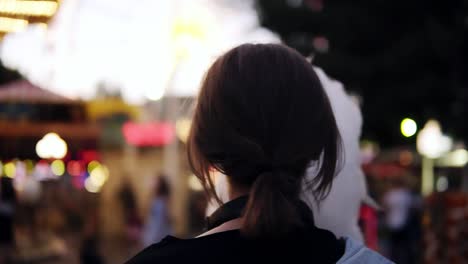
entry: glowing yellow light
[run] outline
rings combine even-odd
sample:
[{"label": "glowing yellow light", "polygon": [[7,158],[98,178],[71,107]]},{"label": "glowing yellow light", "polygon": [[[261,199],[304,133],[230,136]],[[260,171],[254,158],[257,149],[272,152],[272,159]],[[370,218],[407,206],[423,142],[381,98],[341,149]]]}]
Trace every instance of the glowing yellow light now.
[{"label": "glowing yellow light", "polygon": [[418,133],[416,142],[418,152],[424,156],[433,159],[439,158],[450,150],[453,144],[453,141],[450,137],[443,134],[439,122],[431,119],[424,126],[422,130]]},{"label": "glowing yellow light", "polygon": [[190,132],[191,122],[191,120],[187,119],[181,119],[176,122],[176,133],[178,137],[182,142],[186,143]]},{"label": "glowing yellow light", "polygon": [[85,180],[84,186],[87,191],[92,193],[96,193],[100,191],[102,187],[107,180],[109,175],[109,172],[106,166],[100,165],[96,166],[91,172],[89,177]]},{"label": "glowing yellow light", "polygon": [[88,177],[85,181],[84,184],[85,189],[89,192],[94,193],[96,193],[100,191],[100,187],[95,185],[92,181],[91,178]]},{"label": "glowing yellow light", "polygon": [[160,88],[154,88],[147,92],[146,93],[145,95],[149,100],[156,101],[160,100],[164,95],[165,91],[163,87],[158,87]]},{"label": "glowing yellow light", "polygon": [[27,20],[21,19],[12,18],[4,17],[0,17],[0,31],[5,32],[11,32],[23,30],[28,24],[29,23]]},{"label": "glowing yellow light", "polygon": [[94,186],[101,188],[106,181],[107,181],[109,172],[108,173],[108,169],[104,166],[98,166],[91,172],[89,177],[88,178]]},{"label": "glowing yellow light", "polygon": [[403,119],[400,126],[402,135],[406,137],[410,137],[417,133],[417,125],[415,121],[409,118],[404,118],[406,119]]},{"label": "glowing yellow light", "polygon": [[438,160],[443,166],[462,167],[464,167],[468,162],[468,151],[464,149],[458,149],[448,153]]},{"label": "glowing yellow light", "polygon": [[195,48],[201,44],[205,42],[207,35],[207,30],[208,30],[206,21],[204,21],[201,13],[197,16],[193,15],[184,17],[180,17],[175,20],[173,29],[174,47],[176,54],[177,58],[182,58],[187,57],[193,53]]},{"label": "glowing yellow light", "polygon": [[9,162],[4,165],[4,171],[6,176],[10,178],[14,178],[16,171],[16,167],[14,163],[13,162]]},{"label": "glowing yellow light", "polygon": [[1,161],[0,162],[0,176],[4,175],[3,174],[3,165]]},{"label": "glowing yellow light", "polygon": [[52,158],[57,159],[61,159],[66,156],[67,150],[67,144],[58,134],[54,133],[47,133],[36,145],[36,151],[38,156],[45,159],[49,159]]},{"label": "glowing yellow light", "polygon": [[454,162],[456,164],[460,166],[463,166],[468,163],[468,151],[464,149],[457,149],[459,150],[455,150],[453,154]]},{"label": "glowing yellow light", "polygon": [[92,171],[98,167],[102,165],[97,161],[93,160],[95,161],[91,161],[88,165],[87,167],[88,173],[92,174],[91,173]]},{"label": "glowing yellow light", "polygon": [[62,176],[65,172],[65,165],[63,161],[61,160],[56,160],[51,163],[51,169],[53,174],[57,176]]},{"label": "glowing yellow light", "polygon": [[34,23],[33,25],[39,26],[40,28],[44,29],[44,30],[48,28],[48,25],[45,23]]},{"label": "glowing yellow light", "polygon": [[175,37],[185,36],[189,36],[192,38],[200,39],[200,40],[205,38],[206,33],[203,25],[199,19],[185,17],[183,18],[176,19],[176,20],[174,24],[173,33]]},{"label": "glowing yellow light", "polygon": [[57,2],[51,1],[37,1],[25,0],[21,1],[11,0],[4,0],[0,2],[0,13],[11,15],[28,16],[42,16],[49,17],[55,14],[57,10],[58,6]]},{"label": "glowing yellow light", "polygon": [[27,172],[32,172],[34,169],[34,162],[31,160],[26,160],[24,161],[25,167]]}]

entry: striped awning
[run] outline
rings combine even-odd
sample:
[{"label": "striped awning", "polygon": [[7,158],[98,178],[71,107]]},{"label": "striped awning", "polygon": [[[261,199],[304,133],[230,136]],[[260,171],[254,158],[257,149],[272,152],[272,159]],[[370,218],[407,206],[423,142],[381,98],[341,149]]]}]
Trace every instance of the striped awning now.
[{"label": "striped awning", "polygon": [[40,103],[58,103],[71,104],[76,102],[76,101],[60,95],[54,93],[34,85],[26,80],[17,80],[19,81],[14,81],[1,86],[0,87],[0,102],[17,102]]}]

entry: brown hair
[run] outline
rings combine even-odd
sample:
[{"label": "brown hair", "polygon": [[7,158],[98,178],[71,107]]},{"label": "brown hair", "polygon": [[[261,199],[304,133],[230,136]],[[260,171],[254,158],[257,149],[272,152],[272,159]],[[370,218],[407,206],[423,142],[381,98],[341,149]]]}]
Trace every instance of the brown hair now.
[{"label": "brown hair", "polygon": [[285,46],[272,44],[245,44],[231,50],[216,60],[208,71],[201,88],[196,107],[188,143],[188,159],[193,172],[200,179],[208,194],[217,199],[210,173],[213,169],[225,174],[232,185],[250,188],[249,200],[245,209],[242,233],[251,237],[280,237],[306,224],[300,216],[298,203],[305,172],[311,161],[318,162],[317,176],[309,184],[315,197],[319,201],[326,197],[330,189],[335,173],[338,156],[339,134],[329,101],[319,80],[311,65],[297,52]]}]

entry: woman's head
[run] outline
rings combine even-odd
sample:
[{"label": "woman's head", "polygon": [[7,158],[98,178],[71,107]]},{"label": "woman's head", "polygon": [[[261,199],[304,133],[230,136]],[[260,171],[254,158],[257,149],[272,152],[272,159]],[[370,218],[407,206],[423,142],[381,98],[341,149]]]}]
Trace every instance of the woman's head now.
[{"label": "woman's head", "polygon": [[306,168],[315,160],[319,165],[316,178],[310,185],[317,200],[323,199],[328,192],[335,173],[337,158],[339,134],[329,101],[311,65],[299,54],[293,50],[284,46],[271,44],[245,44],[231,50],[215,61],[208,71],[200,91],[188,144],[188,158],[193,171],[200,179],[210,195],[216,195],[210,176],[213,169],[227,175],[231,188],[242,188],[249,189],[249,201],[244,213],[243,232],[247,235],[255,237],[269,237],[280,236],[304,225],[296,209]]}]

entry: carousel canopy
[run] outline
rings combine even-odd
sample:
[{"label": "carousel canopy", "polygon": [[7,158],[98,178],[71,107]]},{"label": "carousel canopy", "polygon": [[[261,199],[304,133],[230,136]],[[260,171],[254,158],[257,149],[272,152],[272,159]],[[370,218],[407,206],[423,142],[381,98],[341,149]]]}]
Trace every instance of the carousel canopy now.
[{"label": "carousel canopy", "polygon": [[17,102],[40,103],[69,104],[75,103],[76,101],[63,96],[57,94],[34,85],[26,80],[17,80],[4,85],[0,86],[0,103],[5,102]]}]

